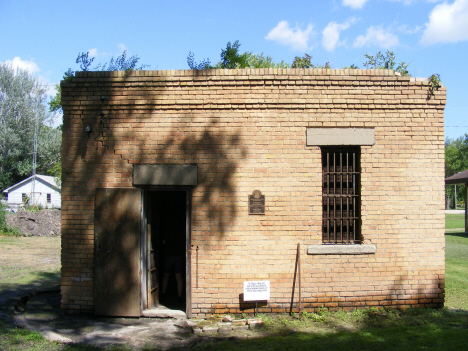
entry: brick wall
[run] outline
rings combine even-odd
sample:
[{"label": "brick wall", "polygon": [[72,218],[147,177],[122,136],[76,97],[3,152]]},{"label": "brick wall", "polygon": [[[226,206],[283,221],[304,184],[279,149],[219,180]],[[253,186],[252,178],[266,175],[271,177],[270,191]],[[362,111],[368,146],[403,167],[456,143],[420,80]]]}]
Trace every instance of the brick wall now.
[{"label": "brick wall", "polygon": [[[96,187],[132,188],[132,167],[136,164],[198,164],[198,184],[192,192],[191,244],[198,248],[198,268],[192,258],[192,313],[197,316],[240,312],[239,296],[245,280],[269,280],[271,284],[271,300],[260,312],[281,312],[288,310],[291,299],[297,244],[301,243],[302,289],[303,305],[308,310],[324,306],[331,308],[353,308],[363,306],[442,306],[444,297],[444,146],[443,113],[446,101],[446,88],[441,88],[427,101],[427,80],[398,76],[388,70],[246,69],[239,70],[102,72],[78,72],[75,79],[61,84],[64,115],[62,163],[63,167],[62,203],[62,307],[71,312],[88,312],[93,310],[94,195]],[[362,127],[375,129],[375,145],[361,147],[362,187],[362,234],[365,242],[375,244],[378,252],[368,255],[306,255],[307,245],[321,244],[321,147],[306,145],[306,129],[311,127]],[[256,188],[266,195],[266,215],[248,216],[247,198]],[[84,130],[87,125],[92,128],[89,136]]]}]

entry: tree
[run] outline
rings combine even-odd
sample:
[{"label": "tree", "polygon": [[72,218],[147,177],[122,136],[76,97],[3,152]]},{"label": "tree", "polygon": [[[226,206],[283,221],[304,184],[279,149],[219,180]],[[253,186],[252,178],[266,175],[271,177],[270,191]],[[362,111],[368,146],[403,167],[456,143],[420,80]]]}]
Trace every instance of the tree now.
[{"label": "tree", "polygon": [[200,63],[196,63],[194,59],[194,54],[191,52],[190,51],[187,57],[187,62],[190,69],[194,70],[198,70],[209,69],[213,68],[209,59],[203,59]]},{"label": "tree", "polygon": [[32,174],[32,165],[35,125],[38,124],[37,173],[46,173],[55,163],[60,161],[61,132],[47,126],[49,119],[45,102],[46,98],[45,90],[41,86],[40,82],[26,70],[15,69],[10,65],[0,62],[0,189],[4,189]]},{"label": "tree", "polygon": [[[456,139],[452,139],[448,138],[445,141],[445,176],[446,178],[468,169],[468,133]],[[451,199],[455,197],[455,187],[451,186],[446,186],[446,195]],[[463,194],[463,187],[457,186],[457,199],[463,199],[464,195]]]},{"label": "tree", "polygon": [[[75,62],[80,65],[80,69],[83,71],[121,71],[138,70],[142,70],[150,65],[143,64],[137,67],[138,62],[140,58],[138,56],[134,55],[127,59],[126,54],[127,50],[124,50],[122,54],[115,59],[112,56],[108,63],[104,63],[103,66],[100,62],[95,68],[90,68],[95,58],[89,58],[89,52],[85,53],[79,53]],[[71,76],[73,76],[73,72],[70,67],[63,79],[67,79]]]},{"label": "tree", "polygon": [[[93,68],[90,67],[94,61],[95,57],[89,58],[89,52],[83,53],[85,52],[79,53],[76,59],[76,64],[79,64],[81,71],[123,71],[142,70],[151,65],[144,64],[137,66],[138,62],[140,59],[138,56],[134,55],[127,59],[126,49],[123,53],[116,58],[112,57],[108,63],[99,64]],[[61,89],[59,85],[56,85],[56,94],[48,103],[50,112],[57,112],[62,113],[61,98]],[[74,76],[75,72],[70,67],[65,73],[63,77],[63,81],[70,81]],[[61,130],[61,125],[58,129]]]},{"label": "tree", "polygon": [[289,64],[285,63],[283,59],[280,63],[276,63],[273,61],[271,56],[264,56],[263,53],[259,54],[255,54],[251,52],[247,52],[247,59],[246,61],[248,65],[248,67],[253,68],[290,68]]},{"label": "tree", "polygon": [[231,46],[231,42],[227,43],[226,49],[222,49],[221,54],[221,68],[233,69],[238,68],[245,68],[249,67],[247,60],[247,53],[239,54],[240,43],[237,39]]},{"label": "tree", "polygon": [[218,69],[230,69],[253,68],[289,68],[289,65],[283,61],[276,63],[273,61],[271,56],[264,56],[264,53],[256,54],[252,52],[248,52],[240,53],[239,49],[241,45],[237,39],[234,43],[228,42],[225,49],[221,49],[221,61],[214,65],[212,65],[210,59],[204,59],[199,63],[195,62],[193,53],[190,51],[187,57],[187,62],[190,69],[197,70],[217,68]]},{"label": "tree", "polygon": [[316,67],[312,64],[311,59],[312,61],[312,56],[305,54],[305,56],[303,57],[296,56],[291,66],[293,68],[312,68]]},{"label": "tree", "polygon": [[409,71],[407,70],[408,64],[402,61],[396,66],[395,60],[395,56],[393,52],[389,50],[383,55],[379,50],[374,57],[368,54],[364,54],[367,59],[363,64],[366,68],[383,69],[390,69],[400,73],[403,76],[409,76]]},{"label": "tree", "polygon": [[56,95],[48,102],[49,106],[49,112],[54,112],[63,113],[61,103],[61,89],[60,85],[56,84],[55,87],[56,91]]}]

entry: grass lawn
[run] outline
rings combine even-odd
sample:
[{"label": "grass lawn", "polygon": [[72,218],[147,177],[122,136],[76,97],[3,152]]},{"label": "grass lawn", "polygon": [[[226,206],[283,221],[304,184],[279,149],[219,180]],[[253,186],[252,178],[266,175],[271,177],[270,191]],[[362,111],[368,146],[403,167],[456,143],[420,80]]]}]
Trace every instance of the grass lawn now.
[{"label": "grass lawn", "polygon": [[446,233],[446,305],[447,307],[458,308],[468,310],[468,235],[465,235],[462,231],[457,233]]},{"label": "grass lawn", "polygon": [[464,214],[446,214],[446,229],[456,229],[465,228],[464,219]]}]

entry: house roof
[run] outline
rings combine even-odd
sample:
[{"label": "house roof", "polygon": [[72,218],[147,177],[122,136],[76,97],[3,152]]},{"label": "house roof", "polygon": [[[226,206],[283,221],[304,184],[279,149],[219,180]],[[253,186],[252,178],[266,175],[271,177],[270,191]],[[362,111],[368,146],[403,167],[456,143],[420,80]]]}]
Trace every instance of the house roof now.
[{"label": "house roof", "polygon": [[[40,175],[36,174],[35,177],[45,183],[58,190],[60,188],[57,184],[52,176]],[[31,176],[19,182],[4,190],[3,189],[3,193],[8,193],[10,192],[19,186],[20,186],[30,181],[31,181],[34,176]]]},{"label": "house roof", "polygon": [[465,170],[445,179],[445,184],[461,184],[468,183],[468,170]]}]

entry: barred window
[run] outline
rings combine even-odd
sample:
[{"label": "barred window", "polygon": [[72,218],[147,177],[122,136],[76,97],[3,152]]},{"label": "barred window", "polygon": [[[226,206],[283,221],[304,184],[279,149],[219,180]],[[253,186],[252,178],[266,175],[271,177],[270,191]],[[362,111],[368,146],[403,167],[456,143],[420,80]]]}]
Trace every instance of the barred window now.
[{"label": "barred window", "polygon": [[322,242],[325,244],[357,244],[361,242],[360,193],[360,147],[347,147],[322,147],[322,183],[323,219]]},{"label": "barred window", "polygon": [[47,199],[47,203],[51,203],[51,194],[47,193],[49,194],[46,194]]}]

